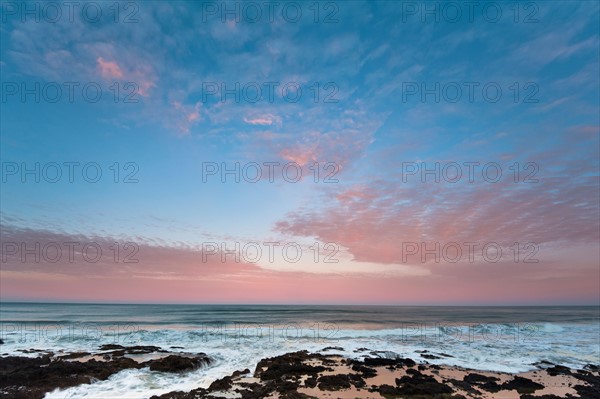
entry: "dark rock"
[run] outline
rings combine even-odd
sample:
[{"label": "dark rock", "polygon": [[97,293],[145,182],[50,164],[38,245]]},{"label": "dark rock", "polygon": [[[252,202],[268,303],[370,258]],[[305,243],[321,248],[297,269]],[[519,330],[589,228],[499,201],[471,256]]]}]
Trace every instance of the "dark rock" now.
[{"label": "dark rock", "polygon": [[341,351],[345,350],[341,347],[335,346],[329,346],[324,348],[320,351],[326,351],[333,350]]},{"label": "dark rock", "polygon": [[0,344],[4,344],[4,342],[1,338],[0,340]]},{"label": "dark rock", "polygon": [[263,380],[278,380],[286,377],[295,376],[299,378],[305,375],[313,376],[327,369],[322,366],[314,366],[303,363],[314,358],[321,359],[325,356],[314,354],[309,354],[308,351],[299,351],[271,358],[263,359],[257,364],[254,376]]},{"label": "dark rock", "polygon": [[289,392],[279,397],[282,399],[309,399],[313,397],[311,397],[305,394],[297,392]]},{"label": "dark rock", "polygon": [[317,378],[315,377],[310,377],[305,380],[305,386],[309,388],[313,388],[317,386]]},{"label": "dark rock", "polygon": [[596,398],[600,397],[600,389],[598,386],[576,385],[573,387],[580,396],[582,398]]},{"label": "dark rock", "polygon": [[400,378],[396,379],[397,391],[402,395],[408,396],[413,395],[437,395],[453,393],[453,389],[447,385],[439,382],[433,377],[420,373],[418,371],[410,377],[408,375]]},{"label": "dark rock", "polygon": [[572,371],[568,368],[563,366],[557,365],[555,365],[555,366],[547,368],[546,371],[549,375],[554,376],[565,374],[563,375],[570,375]]},{"label": "dark rock", "polygon": [[76,352],[72,353],[58,357],[58,359],[64,359],[62,360],[71,359],[75,359],[91,355],[89,352]]},{"label": "dark rock", "polygon": [[323,376],[318,379],[318,388],[322,390],[331,391],[337,391],[341,389],[350,389],[351,385],[347,375],[340,374],[336,375],[331,375]]},{"label": "dark rock", "polygon": [[495,377],[490,377],[475,373],[471,373],[467,375],[465,375],[462,380],[472,384],[491,382],[499,381],[499,379]]},{"label": "dark rock", "polygon": [[363,365],[358,363],[352,365],[352,370],[359,372],[362,376],[364,378],[368,378],[375,377],[377,374],[377,370]]},{"label": "dark rock", "polygon": [[241,371],[235,371],[232,375],[231,377],[233,378],[237,378],[243,375],[249,374],[250,372],[250,370],[249,369],[245,369]]},{"label": "dark rock", "polygon": [[100,350],[107,351],[112,351],[107,353],[114,357],[121,357],[128,354],[131,355],[145,354],[156,353],[166,353],[166,351],[159,347],[153,346],[138,346],[124,347],[120,345],[110,344],[100,346]]},{"label": "dark rock", "polygon": [[592,397],[596,398],[600,397],[600,376],[587,372],[582,373],[580,372],[570,374],[574,377],[586,383],[588,385],[576,385],[573,387],[582,398]]},{"label": "dark rock", "polygon": [[382,366],[390,366],[401,367],[405,366],[412,367],[417,364],[411,359],[407,358],[382,358],[378,357],[374,358],[368,357],[364,359],[364,365],[373,367]]},{"label": "dark rock", "polygon": [[175,391],[171,392],[158,396],[155,395],[149,398],[151,399],[196,399],[207,398],[206,394],[206,390],[202,388],[198,388],[189,392]]},{"label": "dark rock", "polygon": [[112,344],[105,344],[100,347],[100,350],[112,350],[125,349],[125,347],[120,345]]},{"label": "dark rock", "polygon": [[464,376],[463,381],[477,386],[482,389],[493,393],[498,392],[502,389],[501,385],[497,384],[498,378],[494,377],[490,377],[475,373],[471,373]]},{"label": "dark rock", "polygon": [[[105,380],[112,375],[125,369],[137,369],[149,367],[153,370],[168,371],[180,371],[206,363],[211,360],[203,354],[194,357],[170,356],[162,359],[139,362],[127,357],[120,356],[114,353],[105,361],[100,361],[93,359],[83,362],[75,359],[90,354],[85,352],[80,352],[54,357],[50,354],[44,354],[36,358],[14,356],[0,357],[0,391],[3,397],[9,397],[27,399],[42,399],[45,394],[58,388],[63,389],[100,380]],[[117,345],[105,345],[104,349],[119,352],[147,352],[151,348],[163,352],[159,347],[136,347],[128,348]]]},{"label": "dark rock", "polygon": [[333,359],[323,358],[321,361],[324,366],[334,366],[338,364],[338,361]]},{"label": "dark rock", "polygon": [[420,355],[422,358],[431,359],[441,359],[441,357],[435,355],[429,354],[422,354]]},{"label": "dark rock", "polygon": [[115,373],[128,368],[141,368],[142,366],[131,359],[121,358],[108,362],[101,362],[92,359],[86,362],[68,361],[57,359],[51,360],[48,355],[36,358],[10,357],[0,358],[0,390],[9,397],[35,399],[44,397],[46,393],[58,388],[67,388],[82,384],[87,384],[95,380],[105,380]]},{"label": "dark rock", "polygon": [[211,383],[211,384],[208,389],[208,390],[212,392],[215,391],[226,391],[232,388],[232,386],[233,382],[231,377],[223,377],[225,378],[218,379]]},{"label": "dark rock", "polygon": [[529,394],[533,393],[537,390],[545,388],[544,386],[529,379],[519,376],[515,376],[513,380],[506,382],[501,385],[502,389],[509,390],[516,390],[520,394]]},{"label": "dark rock", "polygon": [[447,382],[451,384],[455,387],[473,395],[480,395],[481,393],[480,391],[472,387],[472,386],[469,382],[453,379],[448,379]]},{"label": "dark rock", "polygon": [[546,360],[541,360],[541,361],[533,363],[531,364],[540,368],[543,368],[549,366],[554,366],[554,363],[550,362]]},{"label": "dark rock", "polygon": [[193,357],[174,355],[170,355],[166,357],[144,363],[145,364],[149,363],[150,369],[152,371],[167,372],[181,372],[195,369],[211,363],[211,360],[204,354],[200,354]]},{"label": "dark rock", "polygon": [[397,388],[387,384],[384,384],[380,386],[378,390],[381,395],[387,398],[388,397],[396,397],[401,395]]},{"label": "dark rock", "polygon": [[353,385],[358,388],[364,387],[366,384],[362,377],[356,374],[338,374],[334,375],[330,375],[322,376],[318,379],[318,388],[322,390],[331,391],[337,391],[343,389],[348,389]]}]

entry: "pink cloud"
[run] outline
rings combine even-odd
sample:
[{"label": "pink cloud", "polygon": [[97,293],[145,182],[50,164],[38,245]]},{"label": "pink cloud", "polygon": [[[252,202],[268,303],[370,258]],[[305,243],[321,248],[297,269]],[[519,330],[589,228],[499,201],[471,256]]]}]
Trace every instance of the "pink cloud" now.
[{"label": "pink cloud", "polygon": [[106,79],[122,79],[124,75],[119,65],[114,61],[105,61],[102,57],[98,57],[96,61],[102,77]]},{"label": "pink cloud", "polygon": [[135,68],[120,65],[115,61],[107,61],[102,57],[98,57],[96,60],[98,69],[101,77],[105,79],[118,79],[124,81],[123,83],[133,84],[136,85],[135,93],[143,97],[148,97],[152,88],[156,87],[155,79],[153,78],[154,73],[151,67],[142,63],[136,64]]},{"label": "pink cloud", "polygon": [[201,118],[201,103],[198,102],[193,105],[182,104],[182,103],[178,101],[174,101],[172,104],[172,122],[176,127],[179,132],[184,135],[188,135],[192,126],[199,122]]},{"label": "pink cloud", "polygon": [[542,182],[524,187],[511,182],[489,183],[455,186],[439,184],[403,185],[399,183],[374,180],[367,185],[343,190],[332,199],[332,191],[326,194],[328,206],[322,209],[308,208],[293,212],[275,226],[278,231],[295,236],[316,237],[324,242],[334,242],[347,248],[357,261],[391,264],[407,263],[402,257],[401,244],[407,242],[452,243],[476,242],[480,243],[497,242],[508,247],[515,242],[566,246],[573,243],[598,246],[600,238],[598,177],[588,177],[575,182],[565,178],[547,178]]},{"label": "pink cloud", "polygon": [[253,117],[243,117],[244,122],[249,123],[247,124],[255,125],[270,126],[274,124],[281,125],[281,117],[271,114],[262,115]]},{"label": "pink cloud", "polygon": [[[3,262],[0,271],[0,298],[4,300],[43,300],[141,302],[252,303],[390,303],[403,304],[486,303],[493,304],[594,302],[597,298],[600,271],[596,264],[575,258],[567,268],[554,263],[498,265],[490,263],[439,265],[435,276],[406,276],[398,277],[365,273],[360,275],[276,271],[263,269],[256,265],[231,261],[221,262],[218,256],[207,258],[207,262],[201,262],[201,252],[193,248],[156,247],[140,241],[137,256],[139,263],[114,262],[113,252],[109,251],[97,263],[73,262],[54,263],[29,261],[24,263],[13,259]],[[17,229],[7,226],[3,231],[3,242],[24,241],[30,249],[34,242],[88,242],[92,240],[105,248],[110,248],[116,240],[111,237],[88,237],[41,231]]]}]

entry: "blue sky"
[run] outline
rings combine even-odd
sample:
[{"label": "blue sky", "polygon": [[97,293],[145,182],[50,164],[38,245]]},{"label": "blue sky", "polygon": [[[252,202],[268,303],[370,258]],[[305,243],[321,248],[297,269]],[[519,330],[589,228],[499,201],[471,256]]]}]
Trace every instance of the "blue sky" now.
[{"label": "blue sky", "polygon": [[[596,2],[536,2],[514,3],[480,2],[471,21],[463,4],[457,23],[440,11],[437,23],[424,7],[446,7],[438,2],[318,2],[318,22],[310,2],[282,3],[303,10],[299,22],[288,22],[278,7],[271,22],[266,16],[251,24],[242,12],[239,22],[217,13],[226,7],[248,7],[249,2],[149,2],[120,2],[118,22],[107,3],[99,3],[104,16],[96,23],[77,12],[72,22],[64,14],[55,24],[23,13],[40,2],[3,4],[1,48],[2,91],[1,155],[3,166],[55,162],[98,163],[104,177],[93,185],[76,176],[75,182],[37,183],[3,173],[1,208],[3,231],[11,238],[44,233],[133,240],[153,247],[198,246],[205,241],[293,240],[299,242],[335,242],[341,247],[341,261],[335,270],[322,265],[303,264],[300,269],[308,274],[337,273],[341,280],[358,272],[377,278],[412,276],[448,277],[428,265],[400,265],[393,251],[399,241],[418,240],[445,242],[457,239],[534,242],[545,248],[545,268],[530,277],[548,284],[525,301],[552,300],[552,290],[561,278],[573,278],[575,287],[593,271],[598,249],[599,6]],[[500,184],[488,184],[480,178],[473,184],[401,182],[403,162],[462,162],[499,163],[504,173]],[[278,172],[274,182],[222,182],[213,175],[203,184],[201,166],[205,163],[296,162],[305,177],[299,183],[287,183]],[[303,90],[298,102],[289,102],[276,88],[274,99],[252,102],[241,94],[240,102],[207,93],[207,88],[225,86],[231,90],[237,84],[250,90],[290,84]],[[535,163],[538,184],[511,184],[510,165]],[[104,94],[98,102],[87,101],[76,87],[74,100],[70,102],[63,82],[98,85]],[[309,166],[314,163],[339,166],[338,183],[313,182]],[[55,104],[42,94],[38,104],[30,93],[22,102],[21,87],[36,88],[63,86],[62,96]],[[136,164],[138,183],[114,183],[110,166],[118,162],[123,180],[127,161]],[[579,286],[555,300],[585,301],[597,294],[596,286]],[[494,282],[466,267],[455,275],[471,275],[478,284]],[[284,262],[275,266],[258,266],[283,273],[299,270]],[[11,269],[11,278],[29,281],[28,269]],[[421,88],[433,89],[440,85],[439,101],[431,94],[421,97]],[[133,103],[124,102],[132,81],[136,86]],[[570,273],[565,271],[564,255],[575,265]],[[503,91],[497,102],[491,100],[497,86]],[[492,22],[493,10],[501,10],[502,16]],[[120,89],[119,100],[114,102],[114,84]],[[319,101],[315,102],[315,83],[319,84]],[[463,95],[453,102],[456,86]],[[390,294],[381,301],[402,300]],[[124,23],[130,12],[135,22]],[[470,101],[468,87],[474,87]]]}]

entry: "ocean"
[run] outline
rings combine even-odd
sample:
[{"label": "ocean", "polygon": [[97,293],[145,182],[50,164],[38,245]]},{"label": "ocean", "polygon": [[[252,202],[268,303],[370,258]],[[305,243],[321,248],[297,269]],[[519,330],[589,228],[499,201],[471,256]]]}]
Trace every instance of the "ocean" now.
[{"label": "ocean", "polygon": [[174,352],[204,352],[216,360],[211,366],[182,374],[168,374],[152,372],[147,369],[121,371],[108,379],[46,394],[46,398],[116,398],[127,392],[127,398],[144,398],[176,390],[186,391],[199,387],[206,387],[214,380],[246,368],[253,370],[260,359],[299,350],[318,352],[328,347],[327,353],[336,353],[355,358],[362,358],[372,352],[388,357],[400,356],[436,364],[454,365],[474,369],[516,373],[534,369],[537,362],[546,361],[578,369],[587,364],[600,364],[600,307],[442,307],[263,305],[139,305],[0,303],[0,338],[5,342],[0,347],[2,355],[37,356],[33,349],[57,353],[94,352],[103,344],[138,345],[155,345]]}]

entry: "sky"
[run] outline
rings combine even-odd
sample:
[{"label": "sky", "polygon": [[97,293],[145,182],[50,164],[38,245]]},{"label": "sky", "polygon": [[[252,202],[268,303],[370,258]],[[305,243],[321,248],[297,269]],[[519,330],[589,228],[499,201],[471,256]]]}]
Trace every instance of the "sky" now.
[{"label": "sky", "polygon": [[1,235],[0,300],[11,301],[133,302],[142,303],[294,303],[443,305],[598,304],[600,300],[600,134],[600,18],[598,2],[423,2],[389,1],[255,2],[1,2],[0,70],[1,74],[0,149],[2,177],[0,199]]}]

